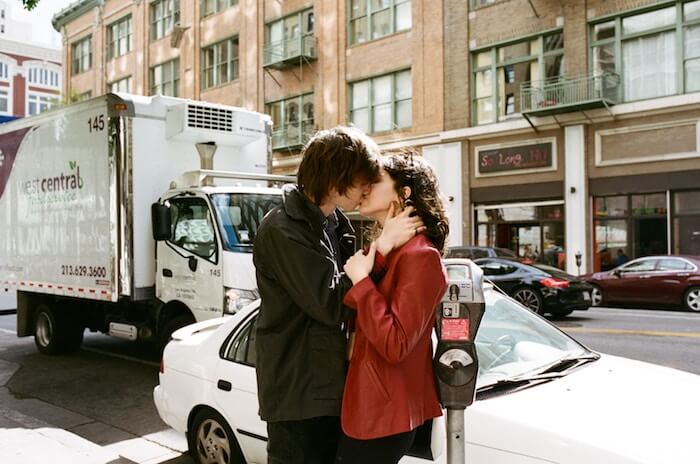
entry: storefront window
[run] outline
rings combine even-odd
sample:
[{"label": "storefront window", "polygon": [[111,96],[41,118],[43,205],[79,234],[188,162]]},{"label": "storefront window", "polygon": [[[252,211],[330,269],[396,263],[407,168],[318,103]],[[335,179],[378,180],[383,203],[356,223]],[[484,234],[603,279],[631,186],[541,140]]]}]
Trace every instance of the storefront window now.
[{"label": "storefront window", "polygon": [[679,254],[700,255],[700,191],[692,191],[690,192],[678,192],[674,194],[673,247],[674,254]]},{"label": "storefront window", "polygon": [[534,204],[490,207],[486,206],[480,206],[476,208],[476,217],[477,221],[475,243],[479,246],[506,248],[512,250],[525,262],[537,262],[544,263],[561,268],[565,268],[565,261],[564,204]]},{"label": "storefront window", "polygon": [[663,193],[641,194],[619,196],[599,197],[594,198],[594,252],[594,271],[602,271],[612,269],[627,259],[659,254],[668,254],[668,236],[667,193]]}]

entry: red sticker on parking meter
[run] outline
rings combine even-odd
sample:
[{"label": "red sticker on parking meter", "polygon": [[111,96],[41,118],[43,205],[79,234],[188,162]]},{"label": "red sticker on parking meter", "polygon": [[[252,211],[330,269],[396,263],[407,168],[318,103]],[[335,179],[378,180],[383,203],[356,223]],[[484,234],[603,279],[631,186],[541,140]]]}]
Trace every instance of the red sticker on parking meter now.
[{"label": "red sticker on parking meter", "polygon": [[442,319],[441,324],[441,339],[447,341],[469,341],[469,319]]}]

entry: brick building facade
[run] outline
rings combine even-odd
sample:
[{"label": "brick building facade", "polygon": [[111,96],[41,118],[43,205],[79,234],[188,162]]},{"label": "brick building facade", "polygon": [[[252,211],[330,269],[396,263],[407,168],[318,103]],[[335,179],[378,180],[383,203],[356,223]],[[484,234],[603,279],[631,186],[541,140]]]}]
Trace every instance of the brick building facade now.
[{"label": "brick building facade", "polygon": [[365,130],[387,149],[416,146],[438,169],[444,191],[451,197],[452,242],[508,247],[522,255],[576,272],[607,268],[618,250],[631,257],[657,253],[700,253],[700,46],[700,0],[439,0],[350,0],[339,2],[312,0],[220,0],[180,1],[83,0],[55,15],[54,25],[64,36],[65,92],[86,97],[117,89],[143,94],[161,93],[242,106],[270,113],[274,119],[273,170],[294,173],[305,136],[317,129],[351,122]]}]

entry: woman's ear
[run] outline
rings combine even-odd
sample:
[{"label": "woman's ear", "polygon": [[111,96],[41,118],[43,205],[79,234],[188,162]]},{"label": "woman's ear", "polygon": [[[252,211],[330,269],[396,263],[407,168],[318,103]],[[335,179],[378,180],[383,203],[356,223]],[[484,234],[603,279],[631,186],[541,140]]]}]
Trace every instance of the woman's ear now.
[{"label": "woman's ear", "polygon": [[403,199],[404,201],[409,199],[411,195],[411,188],[407,186],[403,187]]}]

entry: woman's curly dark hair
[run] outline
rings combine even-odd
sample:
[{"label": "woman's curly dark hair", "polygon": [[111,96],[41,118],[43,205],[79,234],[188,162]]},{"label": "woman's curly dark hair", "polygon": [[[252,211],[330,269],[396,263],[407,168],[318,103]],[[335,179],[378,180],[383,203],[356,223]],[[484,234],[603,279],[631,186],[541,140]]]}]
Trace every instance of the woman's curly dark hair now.
[{"label": "woman's curly dark hair", "polygon": [[[449,222],[446,211],[444,197],[440,192],[438,180],[433,169],[425,159],[413,150],[405,150],[399,153],[389,153],[380,157],[380,163],[394,182],[396,191],[401,201],[400,207],[413,206],[427,228],[423,233],[428,237],[441,254],[445,253],[447,240],[449,233]],[[370,236],[377,238],[380,229],[377,224],[375,230],[370,231]],[[411,191],[409,198],[404,198],[404,187],[409,187]]]}]

